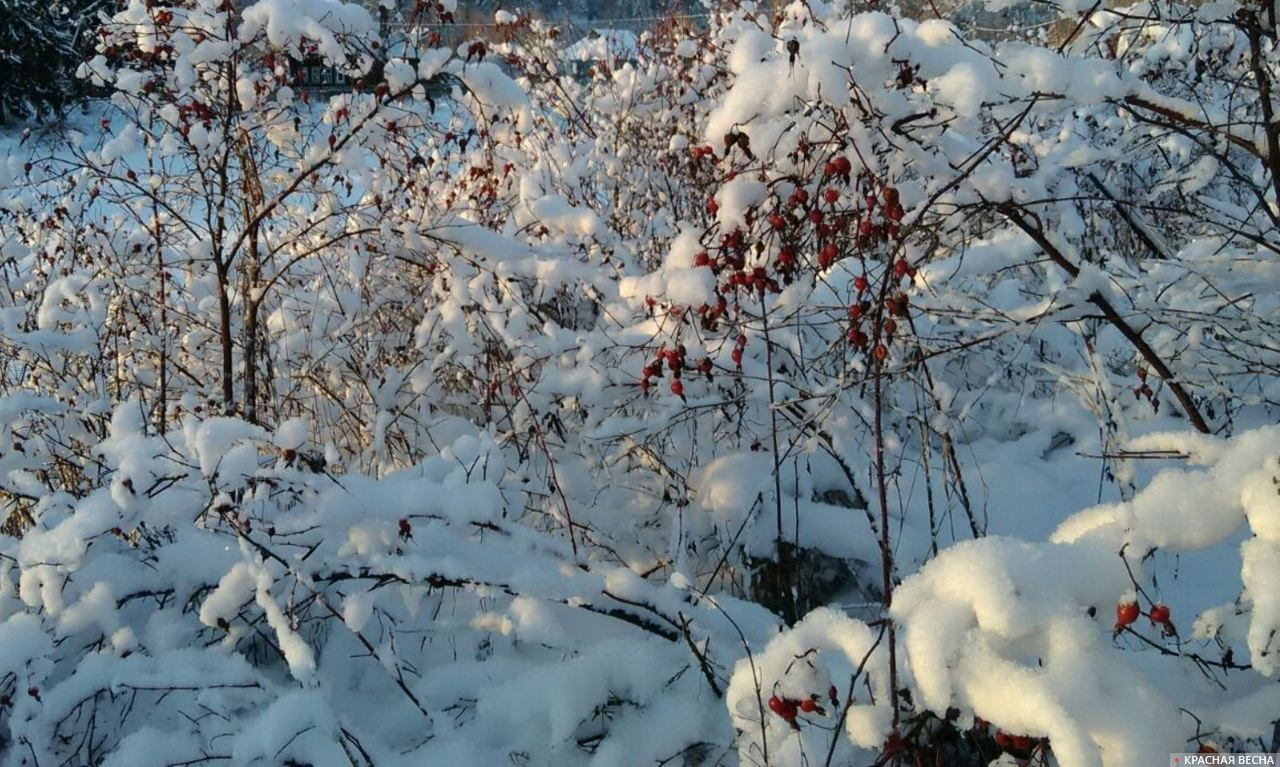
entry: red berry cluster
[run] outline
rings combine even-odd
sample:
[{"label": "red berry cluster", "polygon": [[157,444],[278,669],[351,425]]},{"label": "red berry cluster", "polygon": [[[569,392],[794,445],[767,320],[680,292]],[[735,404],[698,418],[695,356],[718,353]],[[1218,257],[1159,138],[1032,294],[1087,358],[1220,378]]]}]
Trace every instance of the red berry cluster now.
[{"label": "red berry cluster", "polygon": [[[1046,749],[1048,745],[1048,738],[1036,738],[1026,735],[1012,735],[997,728],[992,736],[995,745],[1002,750],[1026,755],[1037,749]],[[979,717],[975,717],[975,730],[981,733],[986,733],[991,723]]]},{"label": "red berry cluster", "polygon": [[[1116,613],[1117,618],[1114,631],[1119,632],[1136,622],[1141,613],[1140,607],[1136,601],[1128,601],[1117,604]],[[1171,636],[1175,634],[1176,630],[1171,621],[1171,610],[1165,603],[1155,603],[1147,614],[1152,624],[1160,627],[1166,636]]]},{"label": "red berry cluster", "polygon": [[[781,287],[777,279],[769,274],[766,268],[759,266],[748,269],[746,263],[751,248],[742,229],[735,229],[721,236],[718,257],[704,252],[695,257],[695,266],[704,266],[711,269],[717,278],[716,292],[718,299],[743,291],[760,295],[780,292]],[[784,245],[776,258],[775,265],[780,273],[790,274],[794,272],[796,265],[796,252],[794,247]],[[728,301],[718,301],[716,308],[722,312]]]},{"label": "red berry cluster", "polygon": [[[795,730],[800,730],[798,720],[800,713],[810,713],[826,717],[826,709],[820,704],[821,698],[817,693],[801,699],[796,699],[781,697],[775,694],[769,698],[768,705],[771,711],[785,721]],[[827,693],[833,707],[839,706],[837,690],[832,686]]]},{"label": "red berry cluster", "polygon": [[1003,750],[1024,753],[1031,751],[1040,741],[1025,735],[1009,735],[1001,730],[997,729],[993,737],[996,745]]},{"label": "red berry cluster", "polygon": [[744,350],[747,342],[747,336],[740,334],[735,342],[735,346],[731,354],[731,358],[737,367],[741,368]]},{"label": "red berry cluster", "polygon": [[[870,324],[873,331],[877,322],[880,333],[880,341],[870,353],[877,363],[884,362],[888,356],[888,346],[893,340],[898,330],[897,318],[903,318],[908,315],[909,299],[906,293],[899,290],[886,298],[884,302],[884,311],[877,314],[873,310],[870,292],[870,282],[866,274],[855,278],[854,286],[859,296],[858,302],[849,306],[847,311],[850,324],[847,336],[848,342],[858,350],[866,351],[870,343],[871,337],[863,326],[864,321]],[[895,268],[895,274],[901,272],[900,279],[905,279],[914,270],[905,266],[905,260],[900,260],[896,263],[904,265],[902,269]]]},{"label": "red berry cluster", "polygon": [[177,106],[179,121],[179,132],[184,138],[188,138],[193,122],[199,122],[205,130],[210,130],[215,116],[212,109],[207,105],[197,101],[182,103]]},{"label": "red berry cluster", "polygon": [[[676,396],[684,398],[684,389],[682,379],[683,371],[689,368],[686,349],[681,343],[674,347],[660,349],[654,360],[643,367],[640,385],[642,393],[647,397],[652,385],[652,380],[663,376],[664,364],[671,377],[670,392]],[[692,367],[707,377],[708,381],[712,379],[712,363],[709,357],[700,357]]]},{"label": "red berry cluster", "polygon": [[1152,408],[1153,412],[1158,414],[1159,408],[1159,400],[1155,396],[1154,391],[1147,381],[1148,377],[1147,369],[1139,367],[1136,372],[1140,385],[1134,388],[1133,391],[1136,399],[1140,400],[1145,398]]},{"label": "red berry cluster", "polygon": [[823,174],[825,178],[840,177],[847,183],[850,179],[852,170],[852,165],[848,158],[842,155],[837,155],[825,163]]},{"label": "red berry cluster", "polygon": [[[703,330],[714,333],[726,322],[733,323],[745,301],[777,294],[806,270],[827,271],[845,258],[860,258],[868,272],[855,280],[859,296],[849,308],[848,342],[878,362],[886,361],[901,319],[908,316],[909,300],[904,288],[916,277],[917,269],[904,258],[885,262],[882,247],[900,239],[904,211],[898,190],[875,177],[870,171],[857,172],[850,158],[836,152],[825,161],[816,184],[791,176],[772,203],[745,210],[743,225],[719,231],[714,220],[709,225],[714,239],[693,258],[692,267],[710,269],[715,279],[714,298],[700,306],[687,308],[698,316]],[[724,157],[719,157],[710,145],[689,146],[689,164],[696,176],[711,166],[711,184],[732,180],[736,174],[729,164],[734,156],[752,157],[747,135],[736,131],[726,135]],[[713,190],[704,188],[706,214],[714,218],[721,208]],[[665,358],[647,367],[641,383],[646,395]],[[741,338],[731,352],[734,365],[741,365],[746,339]],[[687,318],[684,307],[670,307],[667,315],[681,322]],[[673,374],[672,391],[682,396],[683,386]],[[658,301],[646,296],[646,304],[654,311]],[[807,158],[812,147],[807,145],[801,154]]]}]

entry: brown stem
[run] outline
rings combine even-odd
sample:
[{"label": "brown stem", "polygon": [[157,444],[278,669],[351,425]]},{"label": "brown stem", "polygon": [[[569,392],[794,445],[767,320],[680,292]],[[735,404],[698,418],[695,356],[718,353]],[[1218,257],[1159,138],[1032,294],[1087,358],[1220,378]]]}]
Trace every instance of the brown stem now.
[{"label": "brown stem", "polygon": [[[1142,337],[1140,332],[1127,322],[1101,292],[1095,291],[1088,296],[1088,301],[1098,307],[1106,320],[1118,330],[1134,347],[1148,364],[1165,382],[1185,412],[1190,422],[1197,431],[1208,434],[1211,430],[1188,392],[1165,362]],[[1073,278],[1079,277],[1080,269],[1070,262],[1060,250],[1050,242],[1041,230],[1028,221],[1013,203],[1004,203],[997,208],[1000,212],[1033,240],[1051,260]]]},{"label": "brown stem", "polygon": [[1157,114],[1173,123],[1195,127],[1220,136],[1232,144],[1256,157],[1261,155],[1258,147],[1250,140],[1226,130],[1222,130],[1207,121],[1186,115],[1174,109],[1160,105],[1137,96],[1130,96],[1124,100],[1126,104],[1132,107],[1138,107]]},{"label": "brown stem", "polygon": [[234,413],[234,371],[232,353],[233,340],[232,335],[231,310],[229,294],[229,277],[227,265],[220,259],[216,259],[216,268],[219,315],[219,334],[221,346],[221,384],[224,413],[230,415]]},{"label": "brown stem", "polygon": [[888,632],[890,704],[892,711],[893,730],[897,731],[899,720],[896,657],[896,631],[892,620],[886,617],[891,606],[893,589],[892,578],[892,555],[889,539],[889,518],[884,454],[885,450],[882,417],[883,410],[882,365],[876,361],[874,376],[874,427],[877,489],[879,498],[880,524],[880,541],[882,573],[882,586],[884,593],[884,605]]},{"label": "brown stem", "polygon": [[259,381],[257,365],[259,350],[258,344],[260,329],[259,321],[261,301],[261,255],[259,243],[259,223],[252,215],[252,211],[262,205],[264,196],[257,164],[252,154],[250,138],[246,130],[240,129],[240,143],[237,148],[242,173],[241,184],[243,196],[242,205],[246,221],[253,222],[249,225],[246,246],[247,255],[242,283],[242,299],[244,303],[243,341],[244,353],[244,392],[243,401],[244,417],[251,423],[259,423],[257,410]]},{"label": "brown stem", "polygon": [[[893,733],[897,733],[899,725],[899,710],[896,656],[896,629],[888,613],[891,607],[893,590],[892,573],[893,568],[890,541],[886,472],[884,456],[885,450],[883,419],[883,389],[884,361],[875,359],[873,350],[870,360],[873,370],[873,399],[874,411],[873,426],[875,450],[875,467],[880,523],[880,541],[882,586],[884,597],[884,619],[887,626],[888,639],[890,704],[892,712]],[[883,341],[883,314],[892,284],[892,270],[886,261],[874,318],[873,335],[870,348],[874,350]]]},{"label": "brown stem", "polygon": [[[1267,155],[1265,160],[1271,175],[1271,179],[1276,201],[1280,204],[1280,122],[1277,121],[1272,100],[1272,84],[1265,65],[1265,55],[1262,49],[1263,31],[1256,16],[1250,11],[1250,21],[1245,28],[1250,44],[1251,57],[1250,64],[1258,89],[1259,103],[1263,119],[1263,127],[1267,144]],[[1271,3],[1271,11],[1274,15],[1274,3]]]},{"label": "brown stem", "polygon": [[[761,317],[765,346],[767,367],[773,465],[773,479],[775,495],[776,525],[775,545],[778,561],[776,588],[784,614],[784,620],[789,625],[794,624],[799,618],[792,585],[793,578],[792,549],[783,538],[783,513],[780,472],[781,457],[778,439],[778,428],[772,346],[769,334],[768,314],[763,291],[760,295]],[[799,528],[797,524],[795,545],[798,549]]]}]

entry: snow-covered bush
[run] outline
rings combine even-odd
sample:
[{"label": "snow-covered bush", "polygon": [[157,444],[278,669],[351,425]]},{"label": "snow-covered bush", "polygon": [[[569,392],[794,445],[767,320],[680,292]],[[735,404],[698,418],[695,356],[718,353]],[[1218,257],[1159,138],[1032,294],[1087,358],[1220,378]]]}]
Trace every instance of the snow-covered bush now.
[{"label": "snow-covered bush", "polygon": [[[637,38],[634,52],[581,73],[561,56],[569,42],[533,14],[502,11],[491,37],[439,48],[453,5],[416,4],[392,26],[337,0],[185,1],[162,6],[137,0],[103,22],[99,53],[81,72],[115,94],[61,143],[14,141],[0,161],[0,423],[0,498],[9,512],[0,558],[0,720],[9,763],[122,764],[717,764],[987,763],[998,758],[1114,766],[1177,750],[1270,748],[1275,716],[1277,397],[1277,232],[1274,23],[1250,10],[1156,4],[1078,14],[1052,47],[967,36],[950,23],[821,4],[714,6],[704,29],[673,18]],[[307,66],[340,84],[310,93],[298,81]]]}]

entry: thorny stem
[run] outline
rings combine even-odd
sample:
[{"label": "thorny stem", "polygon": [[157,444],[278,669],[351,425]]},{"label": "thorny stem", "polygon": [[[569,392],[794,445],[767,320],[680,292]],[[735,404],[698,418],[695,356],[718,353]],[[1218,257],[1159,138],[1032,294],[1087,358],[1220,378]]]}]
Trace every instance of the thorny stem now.
[{"label": "thorny stem", "polygon": [[879,297],[870,347],[873,351],[868,361],[872,365],[874,414],[873,431],[875,450],[875,467],[880,525],[880,546],[884,617],[887,628],[889,655],[889,682],[893,732],[897,732],[899,725],[897,669],[896,664],[896,629],[888,613],[891,606],[893,586],[892,577],[893,564],[890,543],[890,528],[885,461],[885,446],[883,420],[884,403],[883,398],[883,361],[875,359],[874,350],[883,340],[883,315],[891,285],[892,271],[887,267],[880,286]]},{"label": "thorny stem", "polygon": [[877,490],[880,515],[880,542],[882,573],[882,586],[884,594],[884,606],[888,634],[890,699],[893,719],[893,728],[896,733],[899,722],[896,658],[896,631],[893,621],[887,616],[892,600],[892,555],[889,539],[889,519],[884,452],[882,381],[882,365],[874,363],[874,427]]},{"label": "thorny stem", "polygon": [[794,624],[798,618],[792,583],[792,573],[791,552],[784,541],[783,528],[783,515],[780,470],[781,459],[778,438],[779,431],[775,401],[775,387],[776,381],[773,360],[773,352],[769,331],[768,314],[763,291],[760,295],[761,317],[765,346],[768,381],[769,409],[771,424],[770,434],[772,445],[774,491],[775,495],[776,527],[775,545],[778,558],[777,589],[783,608],[785,621],[789,624]]}]

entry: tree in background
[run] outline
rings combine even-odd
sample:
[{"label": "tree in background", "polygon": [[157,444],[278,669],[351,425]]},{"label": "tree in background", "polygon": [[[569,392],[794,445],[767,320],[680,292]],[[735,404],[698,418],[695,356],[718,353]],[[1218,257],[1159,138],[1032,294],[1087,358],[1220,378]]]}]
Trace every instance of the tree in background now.
[{"label": "tree in background", "polygon": [[98,11],[109,5],[108,0],[71,0],[67,2],[45,2],[41,0],[0,0],[0,125],[11,117],[45,117],[60,110],[78,90],[72,74],[83,52],[88,51],[90,32],[95,25]]},{"label": "tree in background", "polygon": [[[1273,18],[1257,10],[1172,4],[1075,17],[1052,45],[975,40],[948,22],[796,3],[766,14],[728,2],[698,25],[674,17],[637,37],[634,57],[602,57],[583,73],[565,66],[566,36],[529,14],[503,13],[449,41],[452,2],[421,9],[402,39],[387,40],[368,9],[331,0],[189,0],[164,6],[134,0],[110,21],[83,73],[113,92],[96,126],[0,154],[0,509],[0,765],[282,764],[759,765],[1019,764],[1111,767],[1182,749],[1260,750],[1271,746],[1279,706],[1280,442],[1279,127]],[[345,93],[308,94],[298,65],[318,61],[354,78]]]}]

